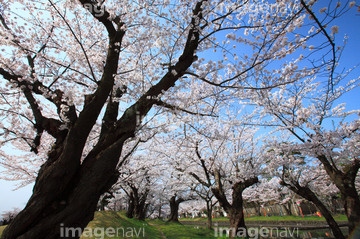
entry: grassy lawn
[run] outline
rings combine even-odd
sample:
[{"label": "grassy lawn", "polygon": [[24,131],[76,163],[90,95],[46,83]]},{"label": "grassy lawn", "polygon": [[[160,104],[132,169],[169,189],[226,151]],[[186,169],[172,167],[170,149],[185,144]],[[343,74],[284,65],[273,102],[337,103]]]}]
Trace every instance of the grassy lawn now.
[{"label": "grassy lawn", "polygon": [[[129,238],[161,239],[166,237],[168,239],[207,239],[214,238],[214,231],[208,230],[207,228],[190,225],[182,225],[178,223],[169,223],[162,220],[155,219],[153,220],[140,221],[133,219],[129,219],[125,216],[125,212],[103,211],[105,212],[96,212],[95,215],[94,220],[89,223],[81,238],[82,239],[90,239],[101,238],[105,239],[114,238],[118,239]],[[326,220],[322,217],[305,217],[305,218],[293,216],[286,216],[282,217],[256,217],[246,218],[246,221],[285,221],[302,220],[313,221]],[[339,215],[334,218],[339,221],[346,221],[346,217],[342,215]],[[180,220],[197,221],[206,221],[206,218],[198,218],[194,219],[182,219]],[[228,221],[228,218],[217,218],[212,221]],[[6,226],[0,226],[0,237],[3,231]],[[108,234],[106,235],[106,230],[108,230]]]},{"label": "grassy lawn", "polygon": [[[246,216],[245,221],[326,221],[324,217],[312,216],[301,218],[303,217],[297,216],[281,216],[283,217],[277,216],[267,217],[261,216],[257,216],[255,217],[247,217]],[[207,219],[205,218],[193,218],[195,219],[189,218],[181,218],[180,221],[207,221]],[[347,221],[347,217],[344,215],[337,215],[333,218],[337,221]],[[214,218],[211,220],[216,221],[227,221],[230,219],[223,217],[219,218]]]},{"label": "grassy lawn", "polygon": [[168,223],[161,220],[148,220],[149,224],[155,225],[162,231],[166,238],[184,239],[201,238],[216,238],[214,237],[214,233],[213,231],[203,227],[192,226],[188,225],[182,225],[178,223],[174,223],[172,222]]},{"label": "grassy lawn", "polygon": [[[266,217],[260,216],[262,217],[253,217],[245,218],[245,221],[326,221],[326,219],[324,217],[312,216],[301,218],[303,217],[295,216],[285,216],[279,217],[281,216]],[[344,215],[337,215],[333,217],[335,218],[334,219],[338,221],[347,221],[347,217]]]},{"label": "grassy lawn", "polygon": [[[88,238],[95,239],[96,237],[95,233],[98,233],[98,239],[101,232],[101,228],[112,228],[116,229],[121,228],[119,231],[118,236],[107,237],[105,234],[104,239],[113,238],[134,238],[161,239],[165,237],[169,239],[206,239],[215,238],[212,230],[195,226],[186,225],[182,225],[178,223],[169,223],[162,220],[154,219],[155,220],[138,221],[134,219],[129,219],[125,216],[125,212],[104,211],[106,212],[96,212],[95,215],[94,220],[89,223],[87,227],[92,229],[93,235],[86,237],[83,233],[81,239],[86,239]],[[135,236],[138,232],[139,237]]]}]

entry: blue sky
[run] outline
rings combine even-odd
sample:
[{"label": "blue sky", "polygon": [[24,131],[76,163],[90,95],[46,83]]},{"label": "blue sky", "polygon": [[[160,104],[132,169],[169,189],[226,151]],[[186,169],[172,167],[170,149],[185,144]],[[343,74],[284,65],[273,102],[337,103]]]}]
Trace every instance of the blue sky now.
[{"label": "blue sky", "polygon": [[0,181],[0,185],[2,197],[1,195],[0,200],[0,215],[5,212],[8,211],[12,210],[13,208],[17,208],[21,209],[24,208],[28,200],[31,195],[33,184],[27,186],[20,189],[14,191],[13,189],[16,188],[16,182],[1,180]]}]

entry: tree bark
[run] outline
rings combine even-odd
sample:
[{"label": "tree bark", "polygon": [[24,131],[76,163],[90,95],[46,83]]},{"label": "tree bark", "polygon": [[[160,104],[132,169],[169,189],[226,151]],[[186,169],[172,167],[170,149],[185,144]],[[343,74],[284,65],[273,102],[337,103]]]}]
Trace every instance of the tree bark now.
[{"label": "tree bark", "polygon": [[144,221],[145,220],[148,206],[148,204],[146,204],[146,200],[148,193],[148,191],[147,191],[142,195],[138,195],[138,200],[137,198],[134,210],[134,215],[135,219]]},{"label": "tree bark", "polygon": [[255,206],[256,217],[257,216],[261,216],[261,206],[259,202],[254,202]]},{"label": "tree bark", "polygon": [[211,201],[206,201],[207,211],[207,228],[211,230],[212,228],[212,207],[213,209]]},{"label": "tree bark", "polygon": [[169,201],[170,205],[170,215],[168,221],[169,222],[179,222],[178,220],[178,216],[179,204],[184,201],[186,200],[182,198],[180,198],[176,199],[176,196],[172,196]]},{"label": "tree bark", "polygon": [[132,185],[130,185],[131,191],[128,195],[129,197],[129,206],[126,215],[129,218],[134,218],[138,220],[145,220],[148,206],[146,203],[146,201],[148,194],[149,190],[147,188],[143,194],[139,193],[139,189]]},{"label": "tree bark", "polygon": [[344,202],[345,215],[347,216],[349,225],[349,235],[354,231],[359,224],[360,220],[360,201],[357,192],[355,188],[348,188],[349,190],[345,189],[346,193],[341,193],[343,202]]},{"label": "tree bark", "polygon": [[284,208],[287,214],[287,215],[291,216],[292,214],[291,209],[291,205],[288,201],[287,203],[283,204],[283,208]]},{"label": "tree bark", "polygon": [[318,198],[312,190],[306,186],[301,186],[297,183],[292,182],[291,184],[286,183],[282,180],[282,185],[289,187],[292,191],[301,196],[309,201],[313,202],[318,208],[322,214],[325,218],[329,226],[332,231],[335,238],[340,239],[345,239],[345,238],[339,227],[337,223],[332,216],[330,211],[327,208]]},{"label": "tree bark", "polygon": [[128,208],[126,214],[127,217],[129,218],[133,218],[134,216],[134,210],[135,206],[134,203],[135,205],[133,193],[132,191],[129,196],[128,204]]},{"label": "tree bark", "polygon": [[217,188],[211,188],[216,198],[218,199],[219,203],[227,213],[229,216],[230,229],[229,233],[230,239],[239,236],[247,237],[247,230],[244,219],[243,207],[243,203],[242,192],[248,187],[258,182],[258,177],[251,178],[243,181],[236,182],[233,187],[232,198],[232,204],[229,203],[225,195],[225,192],[222,186],[220,179],[220,174],[218,170],[215,171],[215,180],[217,184]]},{"label": "tree bark", "polygon": [[[103,16],[93,16],[106,27],[109,35],[109,44],[108,53],[102,77],[92,98],[84,107],[78,117],[70,117],[69,130],[61,131],[57,135],[50,129],[45,129],[50,134],[57,138],[56,142],[46,161],[39,171],[31,197],[26,206],[6,228],[3,232],[1,239],[37,239],[41,238],[54,239],[63,238],[61,234],[67,228],[76,228],[82,231],[93,218],[99,198],[104,193],[117,181],[118,177],[117,167],[124,142],[135,135],[137,124],[137,118],[145,116],[157,101],[159,95],[173,87],[178,79],[182,77],[187,69],[191,66],[195,59],[195,52],[198,46],[200,35],[197,30],[198,24],[195,20],[195,16],[201,15],[201,1],[194,8],[191,28],[188,33],[188,39],[183,51],[173,69],[177,74],[175,75],[170,71],[165,74],[158,83],[154,85],[135,103],[126,110],[120,119],[113,123],[114,127],[107,133],[106,137],[101,137],[99,141],[87,156],[82,160],[83,150],[89,135],[114,87],[114,77],[117,73],[118,63],[122,39],[125,33],[120,23],[111,20],[109,13],[105,11]],[[14,80],[19,84],[26,84],[26,80],[19,82],[20,76],[14,75],[1,71],[6,80]],[[36,112],[36,120],[44,124],[50,120],[42,116],[37,107],[31,107],[35,115]],[[25,93],[31,106],[35,105],[29,92]],[[80,0],[81,4],[92,4],[92,1]],[[67,238],[79,238],[78,232]],[[34,87],[33,91],[38,88]]]},{"label": "tree bark", "polygon": [[351,165],[348,168],[345,172],[340,171],[329,162],[328,158],[324,155],[320,155],[318,158],[320,162],[324,165],[324,168],[332,181],[340,191],[342,200],[344,204],[345,214],[347,216],[349,225],[349,235],[355,230],[357,226],[360,222],[360,201],[359,196],[355,187],[355,181],[358,171],[360,167],[360,162],[356,161]]}]

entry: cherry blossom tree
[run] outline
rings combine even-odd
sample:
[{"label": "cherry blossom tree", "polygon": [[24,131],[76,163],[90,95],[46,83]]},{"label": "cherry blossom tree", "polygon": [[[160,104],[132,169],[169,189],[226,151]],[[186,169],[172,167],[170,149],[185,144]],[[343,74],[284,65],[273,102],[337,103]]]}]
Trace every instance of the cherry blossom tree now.
[{"label": "cherry blossom tree", "polygon": [[[321,72],[322,68],[313,68],[313,73],[303,79],[279,88],[279,90],[260,90],[255,93],[253,102],[261,107],[260,111],[263,116],[271,116],[271,120],[263,119],[266,125],[274,125],[279,132],[287,131],[293,137],[289,143],[283,143],[280,137],[276,149],[278,155],[285,153],[289,156],[293,154],[299,154],[304,158],[316,159],[327,173],[331,181],[338,189],[344,202],[345,212],[349,221],[349,232],[353,231],[360,219],[360,202],[355,183],[360,165],[358,141],[359,137],[359,121],[356,117],[360,110],[345,111],[345,104],[341,103],[341,97],[359,84],[359,78],[349,81],[345,81],[346,74],[336,73],[336,66],[339,59],[340,52],[334,50],[331,58],[327,60],[325,56],[322,60],[326,66],[327,71]],[[326,32],[313,12],[311,12],[316,28],[327,36],[329,43],[335,48],[334,34],[337,33],[336,28],[332,28],[332,34]],[[297,191],[305,190],[306,183],[296,181],[286,182],[284,176],[282,183]],[[285,165],[284,173],[290,171]],[[316,169],[309,170],[315,175]],[[307,192],[301,194],[302,196],[311,194]]]},{"label": "cherry blossom tree", "polygon": [[[297,152],[292,150],[292,144],[282,143],[288,146],[279,146],[276,141],[268,144],[270,148],[271,146],[277,150],[270,150],[267,156],[270,162],[266,167],[270,174],[280,179],[280,184],[288,188],[298,195],[315,204],[325,218],[336,238],[345,238],[337,223],[333,217],[329,209],[325,205],[325,203],[319,198],[332,192],[338,192],[335,187],[330,181],[328,176],[323,168],[317,162],[313,162]],[[281,152],[278,150],[284,150]]]},{"label": "cherry blossom tree", "polygon": [[[303,157],[307,157],[318,160],[320,164],[319,166],[324,168],[331,180],[341,193],[346,213],[349,220],[349,230],[352,231],[355,227],[355,222],[360,220],[359,215],[359,197],[355,186],[355,182],[359,168],[359,149],[358,145],[359,131],[359,119],[347,122],[345,117],[356,112],[352,111],[345,111],[343,104],[337,105],[335,101],[350,88],[342,87],[331,89],[330,85],[325,83],[325,89],[319,87],[322,82],[314,82],[314,80],[306,80],[303,82],[290,85],[276,92],[261,92],[258,103],[264,107],[262,111],[273,115],[274,122],[278,125],[278,130],[288,131],[295,137],[290,144],[282,143],[281,138],[276,148],[277,153],[282,153],[286,152],[287,156],[293,153],[298,153]],[[330,118],[336,118],[341,119],[332,127],[325,121]],[[311,94],[311,103],[306,100]],[[315,176],[316,169],[311,169]],[[286,101],[282,100],[285,98],[289,99]]]},{"label": "cherry blossom tree", "polygon": [[[218,202],[215,198],[213,193],[212,192],[211,188],[212,182],[210,181],[204,182],[206,181],[201,181],[200,177],[194,176],[197,174],[193,173],[189,175],[192,175],[198,182],[199,183],[191,187],[191,190],[195,192],[201,199],[205,201],[205,205],[207,217],[207,225],[208,229],[212,229],[212,223],[213,209],[214,207]],[[209,178],[206,179],[210,179],[210,176]]]},{"label": "cherry blossom tree", "polygon": [[124,191],[127,197],[128,201],[127,217],[144,221],[147,216],[148,208],[150,204],[154,204],[153,199],[158,192],[159,188],[159,181],[161,181],[161,175],[164,170],[161,160],[163,160],[155,154],[151,153],[148,149],[154,147],[151,139],[156,136],[148,129],[147,131],[143,131],[141,135],[139,135],[139,140],[133,143],[133,147],[127,151],[128,152],[121,157],[120,163],[118,166],[118,170],[120,175],[117,183],[112,188]]},{"label": "cherry blossom tree", "polygon": [[[345,212],[349,222],[349,234],[353,231],[360,220],[360,204],[359,195],[355,185],[360,165],[359,156],[359,119],[357,115],[360,110],[346,110],[345,105],[342,101],[342,97],[359,85],[359,78],[347,80],[346,76],[351,72],[351,68],[346,71],[338,70],[337,66],[340,62],[340,57],[344,49],[335,38],[339,28],[333,22],[329,22],[332,26],[329,32],[326,28],[328,20],[333,20],[336,14],[343,14],[356,4],[352,2],[348,5],[344,6],[339,2],[320,9],[319,13],[314,12],[305,2],[301,1],[311,18],[312,24],[311,30],[320,32],[327,42],[325,45],[330,46],[329,51],[324,53],[321,58],[312,57],[312,63],[314,67],[308,75],[289,84],[281,86],[277,89],[262,89],[253,93],[253,103],[259,105],[258,112],[261,116],[262,125],[274,126],[277,135],[283,132],[287,132],[292,136],[286,144],[280,136],[276,147],[269,146],[271,150],[277,150],[278,156],[286,152],[286,155],[299,154],[304,158],[311,160],[316,159],[320,167],[324,169],[332,183],[337,187],[344,203]],[[300,192],[308,182],[288,181],[284,179],[282,183]],[[308,49],[311,53],[323,51],[324,47],[304,46],[304,49]],[[316,169],[310,169],[314,174],[310,178],[316,178]],[[263,77],[270,77],[272,73],[265,73]],[[304,56],[300,56],[294,63],[302,60]],[[283,70],[293,70],[287,66]],[[289,168],[284,168],[287,173]]]},{"label": "cherry blossom tree", "polygon": [[[125,77],[125,72],[133,72],[130,59],[144,57],[139,64],[146,64],[155,55],[161,54],[162,50],[158,48],[156,52],[136,52],[137,44],[145,45],[137,41],[142,38],[148,42],[155,42],[159,37],[163,40],[172,35],[175,28],[167,30],[160,23],[151,21],[151,16],[162,15],[159,9],[148,7],[146,1],[140,5],[129,2],[116,6],[111,4],[99,14],[85,7],[99,10],[104,7],[90,1],[75,2],[68,1],[57,4],[49,1],[43,11],[42,3],[30,2],[24,5],[25,10],[30,10],[25,23],[32,26],[21,32],[25,35],[17,34],[18,25],[12,21],[12,16],[6,13],[2,16],[3,40],[13,49],[13,57],[2,58],[0,73],[12,88],[11,92],[20,102],[11,117],[13,124],[4,125],[4,130],[14,138],[29,142],[30,148],[34,153],[38,152],[43,132],[50,135],[56,140],[48,154],[47,162],[42,165],[36,180],[33,194],[26,207],[3,233],[3,238],[14,238],[22,236],[28,238],[39,238],[46,232],[48,238],[59,238],[59,225],[84,228],[91,219],[100,195],[107,191],[117,180],[118,176],[116,169],[124,142],[135,135],[140,119],[151,109],[160,94],[172,87],[194,60],[194,52],[199,46],[199,23],[195,22],[195,17],[201,17],[201,2],[192,6],[188,29],[179,29],[176,35],[185,30],[185,40],[181,39],[172,45],[173,53],[180,53],[174,68],[168,71],[160,71],[163,75],[162,80],[155,76],[151,80],[157,84],[142,84],[144,88],[130,86],[132,79],[140,79],[135,75]],[[106,108],[95,147],[87,155],[83,156],[83,149],[88,141],[88,137],[105,104]],[[125,94],[125,80],[129,83],[127,87],[136,100],[118,120],[119,97]],[[25,101],[29,105],[32,115],[28,127],[11,130],[7,125],[23,125],[18,123]],[[128,49],[136,54],[129,58],[124,55],[122,71],[118,72],[120,52]],[[39,97],[53,104],[56,113],[49,113],[40,106]],[[150,35],[141,28],[150,28],[151,24],[155,24],[154,34]],[[147,12],[143,17],[132,19],[146,8]],[[159,57],[157,62],[152,61],[158,70],[163,58]],[[184,47],[182,53],[177,48],[177,43]],[[128,32],[126,43],[122,41],[126,32]],[[144,32],[138,36],[136,30]],[[75,213],[79,207],[83,212]],[[9,108],[14,104],[8,101]],[[78,58],[79,47],[82,52]],[[11,7],[5,10],[11,13]],[[140,69],[140,75],[146,73]],[[68,33],[69,39],[64,37]],[[10,109],[5,109],[6,114]]]},{"label": "cherry blossom tree", "polygon": [[[261,78],[260,74],[275,61],[294,53],[312,37],[322,34],[323,30],[298,34],[314,2],[290,1],[285,0],[272,2],[218,0],[214,1],[121,1],[71,0],[49,1],[1,1],[0,19],[1,54],[0,58],[1,128],[2,145],[11,145],[18,150],[31,152],[35,167],[41,164],[36,177],[33,193],[26,206],[5,230],[1,238],[60,238],[60,226],[84,228],[93,217],[98,200],[118,179],[123,150],[138,136],[144,123],[143,119],[147,114],[152,120],[157,111],[183,112],[187,114],[211,115],[219,101],[229,101],[237,97],[242,97],[246,90],[259,88],[280,86],[299,79],[308,74],[308,70],[295,70],[294,62],[286,63],[276,78]],[[1,154],[7,165],[21,164],[21,157],[13,157],[3,150]],[[11,168],[22,170],[18,166]]]},{"label": "cherry blossom tree", "polygon": [[2,218],[1,219],[1,225],[6,225],[10,223],[15,217],[19,212],[21,210],[17,208],[12,209],[14,210],[8,211],[7,211],[1,214]]},{"label": "cherry blossom tree", "polygon": [[166,188],[165,192],[167,196],[170,208],[170,213],[168,221],[171,222],[178,222],[179,214],[179,208],[181,203],[186,202],[193,200],[198,200],[198,196],[191,190],[192,183],[190,177],[184,173],[179,171],[172,168],[169,175],[167,179],[164,183]]},{"label": "cherry blossom tree", "polygon": [[266,172],[259,181],[259,183],[248,188],[244,190],[243,195],[244,199],[248,205],[254,205],[256,212],[257,216],[261,216],[262,209],[265,205],[272,204],[278,204],[281,208],[285,209],[285,213],[288,215],[292,215],[291,208],[291,202],[295,194],[286,187],[280,185],[279,178],[273,175],[269,176]]},{"label": "cherry blossom tree", "polygon": [[211,117],[201,117],[198,122],[184,124],[180,134],[169,143],[172,147],[174,165],[182,172],[191,176],[196,183],[202,185],[208,193],[212,193],[229,216],[230,225],[233,237],[239,234],[246,235],[246,228],[244,220],[243,207],[243,199],[242,194],[245,189],[258,182],[258,177],[261,173],[261,166],[264,162],[258,150],[255,138],[256,129],[242,126],[241,121],[234,116],[222,117],[217,118]]},{"label": "cherry blossom tree", "polygon": [[[140,164],[139,166],[139,158],[136,163],[132,162],[127,165],[121,169],[120,174],[119,182],[118,184],[126,194],[128,198],[129,203],[128,208],[126,215],[129,218],[134,218],[140,220],[145,220],[147,209],[149,202],[148,198],[151,196],[151,188],[153,185],[155,180],[148,165]],[[141,157],[140,155],[136,157]],[[131,161],[135,161],[134,159]]]}]

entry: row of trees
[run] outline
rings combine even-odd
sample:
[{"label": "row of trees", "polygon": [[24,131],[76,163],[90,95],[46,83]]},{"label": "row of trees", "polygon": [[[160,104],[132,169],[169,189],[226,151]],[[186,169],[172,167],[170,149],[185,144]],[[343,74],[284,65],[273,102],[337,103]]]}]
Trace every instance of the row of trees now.
[{"label": "row of trees", "polygon": [[[1,27],[0,86],[0,105],[2,146],[1,161],[8,173],[5,177],[35,182],[33,193],[26,206],[3,232],[2,238],[60,238],[60,226],[84,228],[93,217],[99,200],[105,205],[114,184],[127,195],[129,202],[128,216],[144,220],[146,210],[160,210],[164,199],[153,195],[166,195],[173,204],[171,218],[177,219],[177,208],[180,202],[199,196],[204,199],[209,214],[216,199],[228,214],[235,236],[239,227],[245,227],[242,207],[245,195],[252,202],[277,199],[286,202],[288,194],[282,191],[285,187],[315,204],[326,218],[336,238],[344,238],[321,199],[331,193],[341,195],[349,225],[349,232],[353,231],[360,220],[360,201],[356,182],[359,168],[359,111],[346,111],[340,97],[357,86],[359,78],[348,81],[338,66],[343,47],[335,37],[340,32],[337,24],[344,17],[356,18],[356,2],[332,2],[324,6],[322,2],[300,0],[257,1],[206,0],[194,1],[125,1],[67,0],[54,2],[49,1],[1,1],[0,18]],[[266,195],[273,199],[262,199]]]}]

